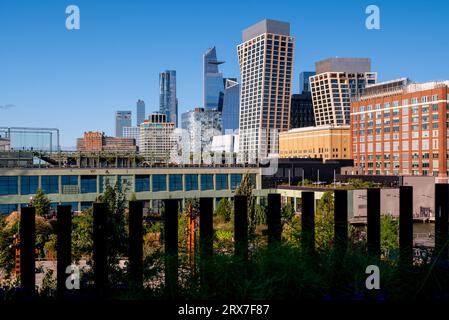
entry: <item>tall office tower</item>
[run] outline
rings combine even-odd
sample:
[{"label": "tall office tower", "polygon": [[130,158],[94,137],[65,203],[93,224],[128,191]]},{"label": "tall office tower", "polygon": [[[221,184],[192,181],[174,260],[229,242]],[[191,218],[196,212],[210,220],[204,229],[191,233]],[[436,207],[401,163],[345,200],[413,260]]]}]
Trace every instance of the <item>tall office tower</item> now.
[{"label": "tall office tower", "polygon": [[209,48],[203,56],[203,106],[205,110],[217,110],[221,111],[223,104],[224,86],[222,73],[220,72],[217,66],[225,62],[221,61],[217,61],[216,50],[214,46],[213,48]]},{"label": "tall office tower", "polygon": [[226,78],[224,80],[225,85],[223,101],[222,118],[223,134],[230,130],[234,131],[239,128],[239,122],[240,90],[240,86],[236,79]]},{"label": "tall office tower", "polygon": [[240,150],[238,157],[238,162],[254,162],[271,154],[278,152],[278,141],[277,132],[289,130],[291,89],[294,43],[294,38],[290,36],[290,27],[289,23],[271,20],[263,20],[243,31],[243,42],[238,47],[238,56],[240,68],[241,78],[240,116],[239,120]]},{"label": "tall office tower", "polygon": [[123,137],[123,127],[129,127],[131,126],[132,116],[132,112],[130,111],[116,111],[115,116],[115,136],[118,137]]},{"label": "tall office tower", "polygon": [[303,93],[310,92],[310,81],[309,79],[310,77],[315,75],[317,73],[308,71],[304,71],[300,73],[299,78],[299,90],[300,94]]},{"label": "tall office tower", "polygon": [[421,83],[412,83],[406,78],[379,83],[366,87],[364,93],[356,97],[351,104],[351,126],[352,156],[355,168],[360,168],[363,174],[372,175],[420,175],[437,177],[437,182],[448,183],[448,169],[449,147],[447,137],[447,119],[449,119],[449,81]]},{"label": "tall office tower", "polygon": [[302,91],[304,92],[300,94],[293,94],[291,100],[291,104],[290,127],[293,128],[299,128],[306,127],[315,126],[315,121],[313,109],[313,105],[311,96],[311,92],[306,92]]},{"label": "tall office tower", "polygon": [[172,134],[175,129],[174,123],[168,122],[165,114],[159,114],[151,114],[140,126],[140,153],[147,161],[166,163],[170,160],[170,154],[176,140]]},{"label": "tall office tower", "polygon": [[331,58],[316,62],[316,75],[309,78],[311,89],[316,126],[327,125],[348,125],[350,121],[350,108],[351,98],[358,94],[362,94],[366,85],[373,84],[377,81],[377,72],[371,72],[371,60],[368,58]]},{"label": "tall office tower", "polygon": [[139,99],[136,104],[136,126],[139,126],[145,119],[145,103],[144,101]]},{"label": "tall office tower", "polygon": [[175,127],[178,127],[178,120],[177,122],[178,114],[178,101],[176,95],[176,71],[172,70],[168,70],[159,74],[160,97],[159,108],[159,112],[166,115],[167,121],[175,124]]},{"label": "tall office tower", "polygon": [[135,139],[135,142],[137,146],[140,146],[140,131],[139,126],[133,126],[131,127],[123,127],[123,137],[126,138],[131,138]]}]

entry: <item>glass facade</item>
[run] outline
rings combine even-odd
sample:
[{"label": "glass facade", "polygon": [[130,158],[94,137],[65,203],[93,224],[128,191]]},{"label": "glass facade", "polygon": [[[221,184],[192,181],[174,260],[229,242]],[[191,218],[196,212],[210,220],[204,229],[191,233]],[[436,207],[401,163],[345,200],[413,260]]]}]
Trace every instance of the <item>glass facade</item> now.
[{"label": "glass facade", "polygon": [[224,190],[228,189],[228,174],[217,174],[216,177],[216,190]]},{"label": "glass facade", "polygon": [[18,193],[18,177],[16,176],[2,176],[4,177],[0,177],[0,195],[17,195]]},{"label": "glass facade", "polygon": [[176,175],[170,175],[169,178],[169,190],[172,191],[178,191],[182,190],[182,175],[178,174]]},{"label": "glass facade", "polygon": [[217,61],[216,50],[215,46],[207,50],[207,51],[203,56],[203,68],[204,72],[203,77],[203,106],[205,110],[216,110],[221,111],[223,106],[224,85],[222,73],[219,72],[218,65],[222,63],[222,62]]},{"label": "glass facade", "polygon": [[135,192],[141,192],[150,191],[150,176],[148,175],[136,175],[135,182]]},{"label": "glass facade", "polygon": [[238,130],[239,126],[240,98],[240,86],[235,79],[225,79],[225,88],[223,102],[222,117],[222,121],[223,133],[227,133],[230,131]]},{"label": "glass facade", "polygon": [[167,190],[166,179],[166,175],[164,174],[157,174],[152,176],[152,191],[154,192],[165,191]]},{"label": "glass facade", "polygon": [[242,175],[240,174],[231,174],[231,190],[234,191],[237,189],[240,184],[242,179]]},{"label": "glass facade", "polygon": [[121,175],[119,176],[118,177],[118,186],[120,189],[121,190],[126,193],[132,190],[132,176],[125,175]]},{"label": "glass facade", "polygon": [[20,191],[21,195],[32,195],[36,194],[39,185],[38,182],[38,176],[21,176],[20,179]]},{"label": "glass facade", "polygon": [[42,176],[41,179],[41,187],[44,193],[47,194],[54,194],[59,192],[59,180],[58,182],[59,177],[57,176]]},{"label": "glass facade", "polygon": [[12,212],[17,211],[17,204],[0,204],[0,214],[10,214]]},{"label": "glass facade", "polygon": [[97,176],[81,176],[81,193],[96,193],[97,191]]},{"label": "glass facade", "polygon": [[198,175],[196,174],[188,174],[186,175],[185,176],[185,190],[187,191],[198,190]]},{"label": "glass facade", "polygon": [[178,104],[176,94],[176,71],[172,70],[168,70],[159,74],[160,97],[159,104],[159,112],[167,116],[167,121],[175,124],[175,127],[178,127],[177,114],[178,116]]},{"label": "glass facade", "polygon": [[202,174],[201,177],[201,190],[213,190],[214,186],[213,185],[213,175],[211,174]]}]

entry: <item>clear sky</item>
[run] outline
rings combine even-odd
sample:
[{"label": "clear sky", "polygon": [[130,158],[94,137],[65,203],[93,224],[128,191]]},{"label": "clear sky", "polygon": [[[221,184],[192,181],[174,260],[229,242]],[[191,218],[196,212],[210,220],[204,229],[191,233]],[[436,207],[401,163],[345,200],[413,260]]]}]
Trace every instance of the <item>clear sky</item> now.
[{"label": "clear sky", "polygon": [[[76,137],[89,130],[102,131],[112,135],[114,131],[114,110],[132,110],[135,116],[135,104],[138,99],[146,100],[147,114],[158,109],[158,72],[174,68],[177,72],[177,85],[180,113],[202,104],[202,53],[212,46],[217,46],[218,59],[226,61],[221,67],[224,76],[239,77],[236,46],[241,40],[241,30],[265,18],[291,22],[291,34],[296,37],[293,90],[298,91],[298,74],[304,70],[314,70],[314,62],[331,56],[372,58],[372,70],[378,72],[380,81],[407,76],[417,82],[449,79],[449,4],[448,0],[434,1],[358,1],[240,0],[208,1],[74,0],[70,1],[52,0],[31,1],[13,0],[0,0],[0,126],[24,126],[57,127],[61,129],[63,147],[74,146]],[[65,28],[65,8],[71,4],[77,5],[81,12],[81,29],[69,31]],[[380,7],[381,30],[365,29],[365,9],[370,3]]]}]

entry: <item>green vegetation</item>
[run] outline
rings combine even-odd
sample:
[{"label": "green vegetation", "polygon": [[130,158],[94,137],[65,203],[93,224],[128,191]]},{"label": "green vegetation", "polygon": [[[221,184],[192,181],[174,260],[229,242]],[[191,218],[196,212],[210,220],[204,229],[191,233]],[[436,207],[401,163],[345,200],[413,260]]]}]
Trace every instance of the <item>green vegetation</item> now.
[{"label": "green vegetation", "polygon": [[225,223],[226,223],[230,222],[233,215],[233,210],[232,203],[226,198],[222,198],[217,205],[215,210],[214,215],[218,216]]},{"label": "green vegetation", "polygon": [[43,216],[48,215],[48,214],[50,210],[50,201],[43,191],[39,188],[37,191],[36,195],[33,197],[32,202],[32,206],[34,206],[36,211],[36,215],[39,216]]}]

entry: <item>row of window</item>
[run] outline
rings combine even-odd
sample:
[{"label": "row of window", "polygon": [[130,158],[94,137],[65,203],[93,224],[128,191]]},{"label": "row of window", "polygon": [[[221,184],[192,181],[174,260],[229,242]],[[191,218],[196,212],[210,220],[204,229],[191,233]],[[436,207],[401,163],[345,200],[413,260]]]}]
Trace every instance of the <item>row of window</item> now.
[{"label": "row of window", "polygon": [[[97,176],[86,175],[80,177],[80,188],[78,191],[78,176],[61,176],[62,193],[92,193],[103,192],[106,184],[113,185],[117,182],[119,187],[125,191],[129,191],[129,188],[132,184],[132,176],[107,177],[100,176],[100,190],[97,190]],[[184,174],[184,186],[186,191],[199,190],[199,185],[201,190],[214,190],[213,174],[204,174],[200,175],[200,180],[198,174]],[[230,174],[230,183],[228,179],[229,174],[215,174],[215,190],[225,190],[229,189],[234,190],[238,187],[242,178],[242,174]],[[9,195],[15,195],[19,194],[19,177],[15,176],[0,176],[0,196]],[[39,176],[20,176],[20,195],[35,195],[39,187]],[[41,176],[41,187],[44,193],[51,194],[59,193],[59,187],[58,176]],[[152,175],[152,186],[151,191],[155,192],[162,191],[167,191],[167,175],[162,174]],[[179,174],[168,175],[168,191],[179,191],[183,190],[183,175]],[[150,191],[150,175],[136,175],[135,180],[135,192]],[[73,192],[70,192],[69,188],[74,188]]]}]

